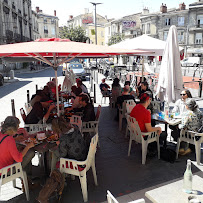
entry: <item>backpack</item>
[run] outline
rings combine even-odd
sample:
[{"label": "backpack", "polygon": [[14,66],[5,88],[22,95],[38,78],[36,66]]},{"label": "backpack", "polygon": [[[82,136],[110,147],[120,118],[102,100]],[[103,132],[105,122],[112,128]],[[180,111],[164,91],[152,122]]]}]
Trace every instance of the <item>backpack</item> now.
[{"label": "backpack", "polygon": [[172,147],[168,146],[166,148],[162,147],[160,149],[160,158],[165,161],[172,163],[174,163],[176,159],[176,152]]},{"label": "backpack", "polygon": [[60,172],[59,170],[55,169],[51,174],[49,178],[47,179],[46,183],[42,189],[41,190],[37,199],[38,202],[43,203],[48,203],[49,201],[49,199],[54,192],[56,191],[56,192],[59,197],[59,202],[64,188],[65,180],[63,176]]}]

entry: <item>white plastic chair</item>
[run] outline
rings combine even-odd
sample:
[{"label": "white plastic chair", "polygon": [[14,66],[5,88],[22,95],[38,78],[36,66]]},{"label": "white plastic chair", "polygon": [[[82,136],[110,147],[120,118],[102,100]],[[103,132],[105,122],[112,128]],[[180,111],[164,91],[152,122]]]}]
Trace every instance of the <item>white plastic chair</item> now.
[{"label": "white plastic chair", "polygon": [[133,100],[125,100],[122,105],[122,107],[123,108],[119,109],[119,129],[121,132],[122,128],[122,121],[124,117],[125,119],[126,111],[126,107],[127,103],[129,105],[136,105],[135,101]]},{"label": "white plastic chair", "polygon": [[32,107],[30,103],[25,103],[25,108],[27,115],[29,114],[32,109]]},{"label": "white plastic chair", "polygon": [[[138,143],[141,143],[142,145],[142,164],[145,164],[146,160],[147,150],[148,144],[153,142],[156,141],[157,143],[158,155],[158,159],[160,159],[160,153],[159,138],[159,134],[158,136],[157,132],[141,132],[140,128],[135,118],[128,116],[127,121],[129,126],[130,134],[130,139],[129,143],[128,156],[130,156],[131,146],[133,140]],[[143,138],[146,137],[146,140]]]},{"label": "white plastic chair", "polygon": [[27,131],[28,133],[32,134],[36,133],[40,131],[45,131],[47,126],[47,124],[25,124],[24,127]]},{"label": "white plastic chair", "polygon": [[30,200],[29,195],[29,190],[28,185],[26,172],[22,170],[22,167],[20,162],[8,166],[1,169],[0,170],[0,195],[1,193],[1,186],[11,181],[13,181],[13,187],[16,187],[16,178],[21,178],[23,181],[23,185],[24,183],[25,190],[27,201],[29,201]]},{"label": "white plastic chair", "polygon": [[[98,131],[99,121],[90,121],[88,122],[83,122],[82,125],[82,134],[85,133],[86,133],[98,134]],[[98,146],[100,146],[99,138],[99,134],[98,137]]]},{"label": "white plastic chair", "polygon": [[72,124],[73,124],[77,125],[81,133],[82,125],[82,121],[81,116],[73,115],[72,117],[71,115],[70,122]]},{"label": "white plastic chair", "polygon": [[[60,172],[63,173],[72,174],[70,175],[78,176],[80,180],[83,197],[84,202],[87,202],[88,200],[87,186],[87,182],[86,173],[90,168],[91,166],[94,178],[95,185],[98,185],[96,172],[95,163],[95,155],[97,147],[98,138],[98,134],[96,134],[91,140],[90,146],[87,158],[85,161],[78,161],[71,159],[64,158],[60,158]],[[85,165],[85,167],[84,169],[79,171],[79,167],[77,166],[81,166]]]},{"label": "white plastic chair", "polygon": [[[191,131],[184,130],[182,129],[180,133],[180,137],[178,138],[176,152],[176,159],[178,159],[178,155],[180,146],[180,144],[182,141],[195,145],[196,157],[197,164],[200,165],[201,155],[201,145],[203,142],[203,133],[199,133]],[[198,141],[197,141],[195,137],[197,136],[201,136]]]},{"label": "white plastic chair", "polygon": [[101,91],[102,96],[101,103],[102,105],[102,101],[104,97],[104,101],[106,105],[106,98],[108,97],[110,100],[110,92],[108,91]]},{"label": "white plastic chair", "polygon": [[[136,105],[136,103],[130,104],[127,103],[126,106],[126,111],[125,116],[127,119],[128,114],[129,116],[132,110]],[[126,134],[125,132],[125,137],[126,139],[128,134],[129,128],[128,123],[127,121]]]},{"label": "white plastic chair", "polygon": [[116,199],[111,193],[108,189],[107,192],[107,202],[110,203],[119,203]]},{"label": "white plastic chair", "polygon": [[[108,189],[107,192],[107,202],[110,203],[119,203],[116,199],[111,193]],[[142,197],[142,199],[136,200],[129,202],[127,203],[145,203],[145,201]]]}]

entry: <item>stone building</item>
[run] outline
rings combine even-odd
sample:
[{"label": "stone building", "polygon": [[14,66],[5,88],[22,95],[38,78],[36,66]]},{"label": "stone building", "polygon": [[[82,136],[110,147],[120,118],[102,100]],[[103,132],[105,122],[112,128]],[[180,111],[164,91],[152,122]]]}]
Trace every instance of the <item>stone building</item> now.
[{"label": "stone building", "polygon": [[39,31],[38,18],[38,14],[34,11],[32,9],[32,22],[33,36],[33,40],[34,40],[38,39],[40,35],[39,36]]},{"label": "stone building", "polygon": [[[89,37],[89,43],[91,43],[95,44],[95,26],[94,22],[95,20],[94,13],[89,13],[89,9],[85,9],[85,13],[83,14],[77,15],[79,16],[74,17],[71,15],[70,14],[69,19],[67,22],[67,26],[75,28],[75,27],[80,26],[84,28],[86,32],[86,36]],[[104,17],[98,14],[96,14],[97,34],[97,44],[100,45],[104,45],[105,43],[105,29],[104,24],[105,24],[109,21],[106,16]]]},{"label": "stone building", "polygon": [[41,11],[39,7],[36,7],[36,11],[38,18],[38,22],[37,20],[39,31],[39,37],[42,38],[58,38],[59,36],[59,26],[58,22],[59,20],[57,16],[56,17],[56,12],[54,9],[54,15],[52,15],[44,14],[42,10]]},{"label": "stone building", "polygon": [[33,40],[32,23],[31,1],[32,0],[17,0],[13,1],[9,0],[0,0],[0,44],[5,44],[18,42],[22,42],[29,41]]},{"label": "stone building", "polygon": [[130,39],[135,37],[141,35],[140,22],[140,17],[141,13],[136,13],[138,14],[134,14],[126,16],[125,16],[119,19],[113,20],[110,22],[105,24],[105,44],[107,45],[109,40],[111,37],[112,36],[118,33],[119,33],[124,36],[124,39]]},{"label": "stone building", "polygon": [[203,15],[203,0],[200,0],[189,5],[189,18],[188,16],[189,21],[187,29],[187,42],[186,40],[187,48],[187,53],[192,56],[203,56]]},{"label": "stone building", "polygon": [[177,9],[176,8],[168,9],[166,4],[162,4],[160,7],[160,12],[150,13],[146,8],[140,18],[141,20],[141,24],[142,34],[147,34],[151,36],[165,41],[167,39],[169,28],[170,30],[171,25],[175,25],[177,27],[179,44],[184,46],[186,43],[186,36],[188,21],[188,11],[189,11],[186,7],[184,3],[181,3]]},{"label": "stone building", "polygon": [[142,34],[147,34],[153,37],[163,40],[167,39],[169,29],[171,25],[175,25],[177,28],[179,45],[185,48],[185,55],[189,54],[194,55],[203,52],[202,46],[203,44],[202,40],[203,34],[203,0],[199,0],[189,5],[189,9],[186,9],[186,5],[184,3],[180,3],[178,8],[168,9],[166,4],[162,4],[160,7],[160,12],[150,13],[146,9],[143,13],[140,18],[141,22]]}]

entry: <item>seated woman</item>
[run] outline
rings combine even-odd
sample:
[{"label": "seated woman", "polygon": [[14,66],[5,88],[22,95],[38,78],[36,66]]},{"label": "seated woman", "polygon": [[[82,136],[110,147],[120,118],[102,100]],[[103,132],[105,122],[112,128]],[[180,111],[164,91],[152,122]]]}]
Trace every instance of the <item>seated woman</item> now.
[{"label": "seated woman", "polygon": [[[186,113],[189,110],[186,107],[185,103],[187,98],[192,98],[192,96],[189,90],[183,90],[180,95],[181,95],[181,98],[176,101],[174,107],[172,111],[172,113],[179,114],[181,115]],[[171,135],[173,136],[173,134],[176,135],[174,134],[179,134],[179,131],[178,125],[175,126],[169,125],[169,127],[172,131]],[[178,132],[176,132],[177,130]]]},{"label": "seated woman", "polygon": [[34,155],[33,156],[34,151],[28,150],[33,147],[34,147],[34,143],[32,142],[28,143],[24,149],[20,152],[17,150],[15,139],[17,139],[17,132],[19,127],[20,122],[19,119],[13,116],[8,116],[3,123],[2,128],[0,134],[0,169],[15,163],[16,162],[22,162],[22,166],[24,170],[28,173],[27,175],[29,175],[28,167],[29,164]]},{"label": "seated woman", "polygon": [[117,99],[121,94],[121,87],[119,83],[119,79],[117,78],[115,78],[112,84],[112,99],[115,103],[117,100]]},{"label": "seated woman", "polygon": [[[180,125],[179,123],[179,127],[176,134],[174,133],[173,132],[172,136],[176,141],[180,134],[180,130],[183,129],[185,129],[191,131],[198,132],[202,124],[203,118],[203,114],[198,107],[195,100],[190,98],[188,98],[187,100],[186,98],[185,104],[186,108],[188,111],[183,114],[182,115],[182,120]],[[191,152],[191,149],[189,148],[193,147],[190,145],[188,149],[185,149],[185,147],[186,143],[181,142],[180,154],[183,155],[187,154]]]},{"label": "seated woman", "polygon": [[181,115],[186,112],[187,112],[187,108],[186,107],[185,102],[187,98],[192,98],[192,96],[189,90],[183,90],[180,95],[181,95],[181,98],[176,101],[174,107],[172,111],[173,113],[177,113]]},{"label": "seated woman", "polygon": [[52,124],[52,129],[55,134],[59,136],[59,141],[57,142],[58,148],[53,152],[51,168],[52,172],[56,167],[56,164],[59,160],[61,157],[66,158],[74,159],[79,161],[83,161],[86,159],[88,151],[87,146],[77,126],[73,125],[71,125],[69,121],[66,120],[62,117],[57,118],[53,119]]}]

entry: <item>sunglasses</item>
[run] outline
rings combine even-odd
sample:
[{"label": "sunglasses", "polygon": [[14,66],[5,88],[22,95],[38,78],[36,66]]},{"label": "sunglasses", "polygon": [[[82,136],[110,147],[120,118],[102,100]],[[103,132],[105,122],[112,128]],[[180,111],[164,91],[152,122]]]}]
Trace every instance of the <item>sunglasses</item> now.
[{"label": "sunglasses", "polygon": [[180,96],[185,96],[187,94],[180,94]]}]

